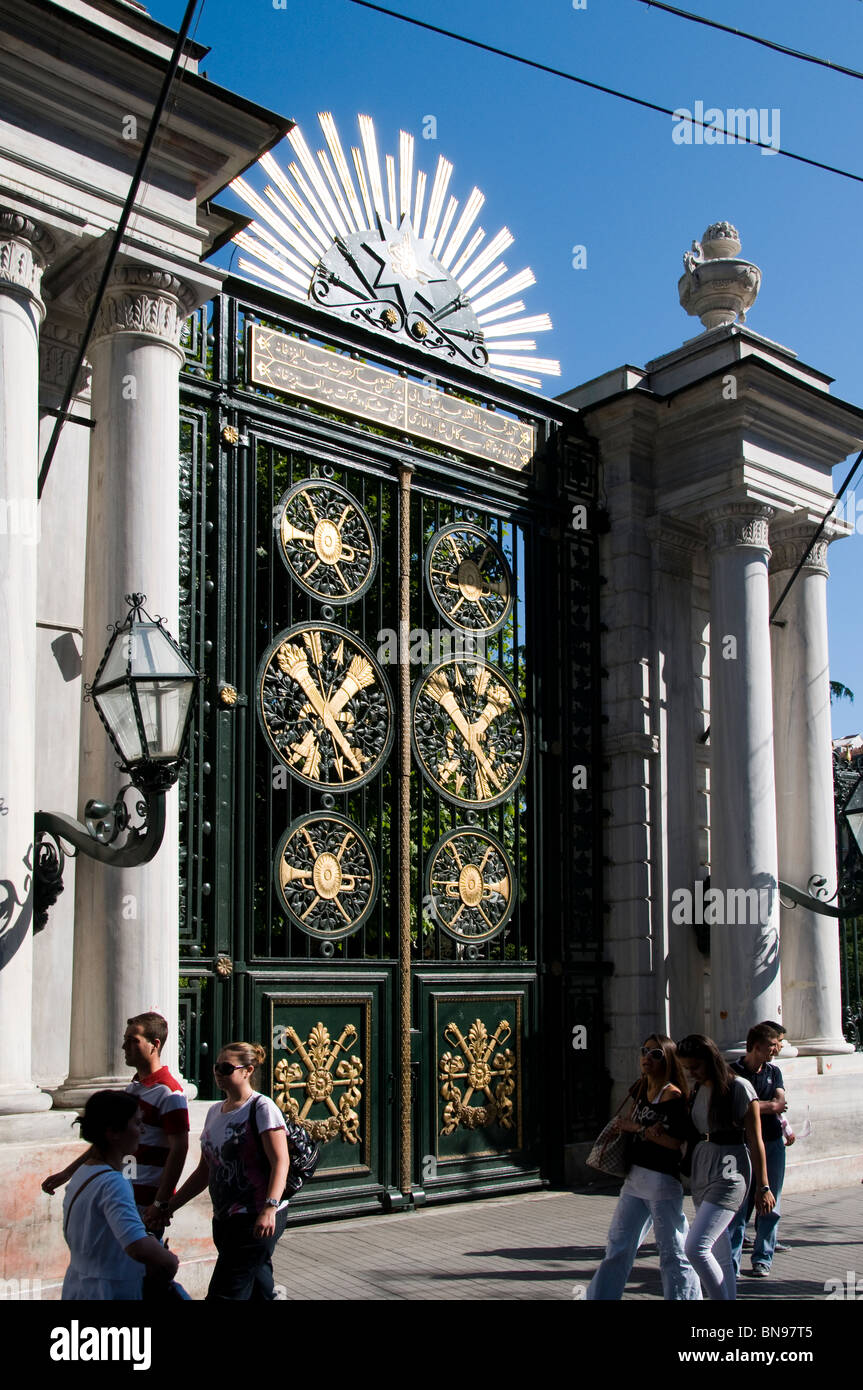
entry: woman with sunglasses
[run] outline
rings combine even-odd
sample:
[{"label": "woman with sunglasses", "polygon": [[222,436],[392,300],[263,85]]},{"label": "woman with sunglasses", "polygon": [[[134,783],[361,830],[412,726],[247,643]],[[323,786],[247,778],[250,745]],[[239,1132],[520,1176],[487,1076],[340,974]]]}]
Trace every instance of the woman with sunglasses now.
[{"label": "woman with sunglasses", "polygon": [[700,1284],[683,1250],[689,1229],[682,1208],[683,1190],[679,1175],[682,1144],[688,1130],[686,1088],[672,1039],[658,1033],[647,1038],[641,1049],[641,1077],[630,1089],[631,1104],[626,1115],[616,1118],[617,1131],[633,1134],[630,1150],[631,1163],[608,1234],[605,1256],[585,1295],[590,1300],[620,1300],[640,1245],[653,1225],[659,1252],[663,1293],[666,1300],[700,1300]]},{"label": "woman with sunglasses", "polygon": [[289,1166],[285,1121],[275,1102],[252,1089],[251,1081],[257,1067],[266,1059],[262,1046],[238,1041],[223,1047],[214,1066],[215,1082],[226,1098],[210,1107],[201,1136],[202,1157],[196,1170],[169,1203],[169,1216],[209,1186],[213,1207],[213,1240],[219,1254],[206,1299],[273,1301],[275,1297],[271,1257],[287,1220],[287,1202],[283,1197]]},{"label": "woman with sunglasses", "polygon": [[769,1186],[765,1151],[761,1133],[760,1106],[753,1085],[730,1069],[713,1041],[696,1033],[679,1041],[677,1051],[682,1065],[695,1086],[689,1101],[695,1146],[691,1161],[691,1188],[696,1214],[686,1242],[686,1252],[710,1300],[736,1300],[736,1283],[728,1228],[738,1210],[746,1200],[753,1169],[757,1175],[756,1208],[759,1215],[770,1213],[776,1202]]}]

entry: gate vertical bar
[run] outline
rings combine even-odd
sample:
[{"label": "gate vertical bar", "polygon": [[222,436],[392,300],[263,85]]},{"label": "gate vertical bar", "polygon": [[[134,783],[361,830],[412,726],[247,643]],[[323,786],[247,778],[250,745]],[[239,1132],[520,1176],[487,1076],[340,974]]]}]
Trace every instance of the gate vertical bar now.
[{"label": "gate vertical bar", "polygon": [[411,950],[410,925],[410,770],[411,766],[409,633],[410,629],[410,514],[412,465],[401,464],[399,468],[399,675],[398,690],[399,718],[398,827],[399,849],[399,985],[400,1007],[399,1019],[400,1079],[400,1190],[408,1198],[411,1192],[412,1148],[411,1117]]}]

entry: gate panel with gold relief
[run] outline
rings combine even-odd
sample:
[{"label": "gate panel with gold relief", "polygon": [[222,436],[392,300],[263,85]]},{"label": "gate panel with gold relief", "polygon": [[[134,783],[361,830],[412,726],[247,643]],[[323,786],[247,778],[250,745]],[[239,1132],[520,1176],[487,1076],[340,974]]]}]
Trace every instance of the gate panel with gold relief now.
[{"label": "gate panel with gold relief", "polygon": [[[599,767],[591,692],[596,666],[592,540],[566,569],[561,494],[594,501],[594,457],[567,408],[437,358],[432,384],[421,346],[382,343],[379,332],[231,280],[215,305],[208,350],[203,317],[190,337],[198,352],[184,378],[184,408],[197,451],[189,467],[187,588],[205,683],[183,798],[184,857],[182,982],[187,1072],[212,1097],[211,1060],[232,1037],[262,1041],[269,1055],[261,1085],[324,1146],[318,1175],[291,1205],[295,1215],[387,1209],[467,1192],[531,1186],[561,1163],[564,1066],[569,971],[577,972],[578,998],[589,998],[600,969],[599,902],[584,882],[594,850]],[[578,853],[583,880],[574,933],[567,947],[569,855]],[[585,696],[580,725],[566,714],[567,683],[576,677]],[[576,816],[571,763],[590,769]],[[581,595],[580,632],[573,637],[565,608]]]}]

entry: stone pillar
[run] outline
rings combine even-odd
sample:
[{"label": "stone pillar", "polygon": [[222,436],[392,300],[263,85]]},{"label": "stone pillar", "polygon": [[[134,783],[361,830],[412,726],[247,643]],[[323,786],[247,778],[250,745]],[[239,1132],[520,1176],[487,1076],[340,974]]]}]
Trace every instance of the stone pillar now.
[{"label": "stone pillar", "polygon": [[[126,616],[125,593],[145,592],[148,612],[164,617],[175,638],[179,631],[179,458],[178,369],[183,357],[178,344],[183,315],[181,282],[165,272],[124,265],[113,272],[87,355],[92,364],[92,412],[95,424],[91,449],[88,503],[83,659],[84,680],[91,683],[108,640],[108,626]],[[123,870],[79,856],[77,867],[70,1076],[55,1097],[55,1105],[75,1107],[97,1088],[123,1085],[129,1079],[120,1044],[128,1016],[155,1008],[167,1018],[170,1032],[164,1055],[176,1072],[179,854],[177,790],[167,794],[167,822],[163,844],[151,864]],[[90,701],[82,713],[79,813],[90,796],[111,801],[122,783],[115,753]]]},{"label": "stone pillar", "polygon": [[656,1015],[674,1039],[704,1029],[704,962],[693,925],[674,921],[671,906],[676,888],[692,892],[695,880],[704,876],[699,864],[696,795],[696,766],[697,736],[703,726],[696,729],[696,671],[693,632],[693,558],[703,547],[703,538],[695,528],[658,517],[651,533],[654,546],[654,592],[656,672],[653,686],[656,703],[654,726],[659,733],[656,798],[651,814],[658,831],[654,841],[656,872],[653,887],[657,939],[661,944],[662,963],[656,962],[665,996]]},{"label": "stone pillar", "polygon": [[711,547],[711,889],[720,892],[717,908],[705,906],[705,921],[711,925],[711,1014],[714,1040],[726,1052],[742,1051],[749,1026],[766,1018],[781,1020],[778,877],[768,586],[768,521],[773,509],[754,502],[740,502],[709,513]]},{"label": "stone pillar", "polygon": [[23,215],[0,210],[0,1115],[50,1109],[50,1098],[33,1084],[31,1076],[31,1022],[35,740],[37,539],[39,531],[37,495],[38,465],[38,337],[45,309],[39,294],[45,256],[52,249],[47,234]]},{"label": "stone pillar", "polygon": [[[818,540],[785,599],[772,632],[774,679],[775,759],[780,878],[806,891],[810,877],[817,874],[827,880],[827,895],[835,893],[837,881],[829,675],[826,584],[829,572],[825,561],[829,537]],[[803,1055],[854,1052],[842,1035],[839,936],[838,921],[800,907],[781,909],[781,952],[784,1016],[789,1038]],[[816,527],[806,524],[789,527],[772,536],[771,603],[776,601],[803,555]]]},{"label": "stone pillar", "polygon": [[[87,486],[91,437],[89,384],[91,368],[84,363],[69,409],[74,419],[64,424],[40,504],[41,543],[38,548],[36,717],[39,737],[35,784],[36,809],[72,814],[77,806],[82,688],[81,656],[86,545]],[[47,928],[36,935],[33,950],[32,1066],[35,1083],[52,1092],[68,1076],[74,934],[76,858],[67,857],[64,866],[64,890],[51,908]],[[40,450],[42,457],[57,421],[50,408],[59,409],[80,347],[81,336],[72,322],[60,320],[55,309],[42,325],[40,337]]]}]

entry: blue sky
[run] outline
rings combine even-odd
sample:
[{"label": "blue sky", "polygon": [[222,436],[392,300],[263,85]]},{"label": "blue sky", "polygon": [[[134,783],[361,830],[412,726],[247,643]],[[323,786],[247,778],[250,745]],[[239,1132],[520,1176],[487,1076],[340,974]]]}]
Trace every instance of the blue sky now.
[{"label": "blue sky", "polygon": [[[764,284],[748,326],[796,351],[802,360],[836,377],[833,393],[863,407],[859,230],[863,185],[744,145],[675,145],[670,119],[414,28],[342,0],[291,0],[280,10],[269,0],[207,0],[195,37],[213,50],[201,63],[209,78],[298,121],[312,135],[319,110],[332,110],[342,135],[355,137],[357,112],[373,115],[382,148],[395,150],[399,128],[415,132],[419,165],[431,174],[440,152],[455,163],[452,190],[462,199],[476,183],[487,198],[481,221],[490,233],[507,224],[517,240],[505,259],[513,271],[530,264],[539,282],[524,298],[529,313],[550,311],[556,331],[539,337],[540,352],[560,358],[564,375],[547,389],[553,395],[625,362],[640,365],[694,336],[699,324],[683,315],[676,296],[682,254],[712,220],[729,219],[739,228],[744,254],[761,266]],[[536,0],[529,6],[510,0],[389,0],[389,7],[668,107],[778,108],[782,147],[863,176],[863,83],[679,19],[632,0],[589,0],[577,11],[570,0]],[[677,0],[679,7],[863,71],[863,3],[859,0],[760,0]],[[834,735],[863,730],[863,664],[859,598],[863,535],[855,535],[829,549],[831,674],[856,692],[857,702],[834,707]],[[152,17],[177,28],[185,7],[182,0],[148,0]],[[422,141],[423,117],[436,116],[437,141]],[[575,245],[587,247],[587,268],[572,269]],[[863,467],[856,483],[863,532]]]}]

